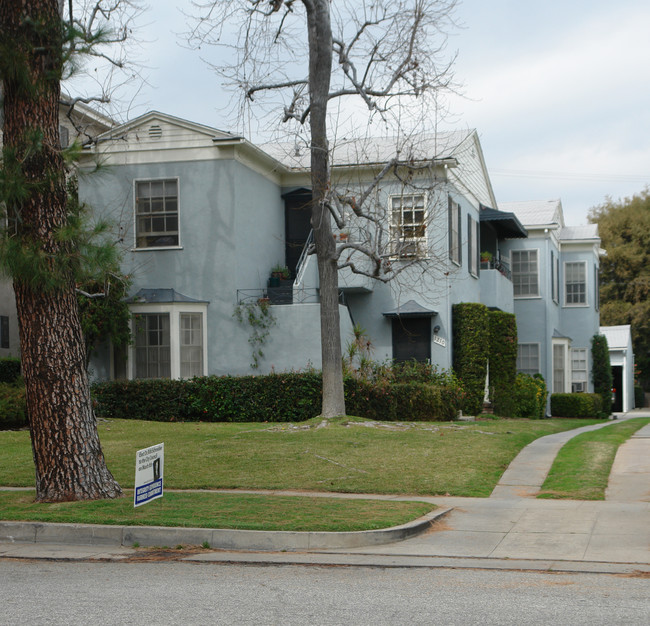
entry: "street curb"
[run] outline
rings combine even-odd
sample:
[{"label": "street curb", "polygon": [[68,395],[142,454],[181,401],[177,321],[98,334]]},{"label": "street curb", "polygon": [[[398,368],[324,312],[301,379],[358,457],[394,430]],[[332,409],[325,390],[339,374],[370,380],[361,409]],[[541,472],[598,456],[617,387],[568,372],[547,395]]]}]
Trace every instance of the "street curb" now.
[{"label": "street curb", "polygon": [[145,546],[208,545],[213,549],[234,550],[287,551],[355,548],[373,546],[405,540],[425,532],[437,521],[449,513],[454,508],[438,509],[407,524],[384,529],[348,532],[305,532],[194,528],[135,526],[120,526],[56,523],[0,521],[0,542],[17,543],[48,543],[99,546]]}]

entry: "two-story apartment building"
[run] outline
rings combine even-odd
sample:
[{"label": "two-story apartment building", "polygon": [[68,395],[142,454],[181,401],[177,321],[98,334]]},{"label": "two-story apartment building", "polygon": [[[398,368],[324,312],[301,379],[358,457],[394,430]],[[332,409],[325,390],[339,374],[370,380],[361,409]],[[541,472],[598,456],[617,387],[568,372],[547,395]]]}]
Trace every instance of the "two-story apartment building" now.
[{"label": "two-story apartment building", "polygon": [[[80,194],[102,217],[113,219],[124,247],[124,270],[132,276],[135,341],[125,362],[104,345],[92,362],[95,377],[183,377],[206,374],[239,374],[297,369],[320,365],[319,287],[315,256],[308,254],[310,235],[308,150],[295,144],[255,146],[242,137],[153,111],[101,135],[84,157],[88,165],[98,158],[104,167],[94,175],[80,178]],[[566,228],[560,202],[497,205],[476,131],[465,131],[418,138],[409,155],[418,166],[413,175],[385,175],[372,191],[375,214],[384,220],[383,261],[406,269],[387,284],[342,268],[339,275],[342,344],[351,340],[353,324],[360,324],[373,343],[375,360],[419,358],[449,369],[453,361],[451,306],[460,302],[477,302],[516,314],[519,332],[519,370],[543,375],[552,391],[591,390],[590,339],[598,330],[597,278],[600,240],[594,227]],[[334,145],[331,181],[348,195],[362,192],[396,150],[390,141],[366,140]],[[238,304],[255,302],[269,297],[274,321],[256,369],[251,370],[250,330],[233,315]],[[335,230],[337,245],[377,243],[366,222],[351,219],[343,231]],[[268,281],[273,266],[288,265],[291,282],[280,284]],[[341,260],[363,267],[363,256],[348,245]]]},{"label": "two-story apartment building", "polygon": [[[251,373],[250,330],[233,318],[235,306],[270,295],[275,323],[270,331],[257,371],[297,369],[320,364],[318,285],[315,256],[306,254],[310,232],[308,150],[277,144],[260,148],[240,137],[154,111],[101,135],[86,159],[99,158],[104,166],[98,174],[80,179],[80,194],[101,216],[114,220],[125,248],[124,268],[133,278],[134,343],[124,369],[107,347],[98,354],[93,365],[96,377],[137,377]],[[393,282],[383,283],[344,269],[340,271],[342,343],[351,340],[353,323],[361,325],[372,340],[377,360],[419,358],[449,368],[452,362],[451,306],[457,302],[482,302],[506,310],[513,311],[512,285],[505,261],[480,271],[480,240],[483,232],[488,233],[495,248],[508,237],[526,237],[526,232],[514,215],[482,208],[496,204],[476,131],[467,131],[420,139],[410,154],[423,167],[406,182],[398,176],[386,176],[374,190],[374,208],[386,221],[385,262],[408,266]],[[394,150],[394,144],[374,140],[335,145],[332,168],[332,181],[349,194],[368,186]],[[352,220],[345,233],[335,231],[339,244],[373,242],[366,223]],[[272,266],[288,264],[292,280],[288,289],[268,285]],[[364,263],[352,247],[346,251],[346,261]],[[416,249],[418,262],[412,263]]]}]

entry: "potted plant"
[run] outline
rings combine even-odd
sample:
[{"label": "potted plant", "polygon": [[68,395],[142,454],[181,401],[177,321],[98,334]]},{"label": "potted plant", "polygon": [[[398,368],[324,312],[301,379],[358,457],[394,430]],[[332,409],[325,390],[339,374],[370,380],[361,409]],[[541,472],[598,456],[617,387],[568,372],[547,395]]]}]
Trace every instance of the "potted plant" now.
[{"label": "potted plant", "polygon": [[489,266],[492,260],[493,256],[491,252],[487,251],[482,251],[480,254],[480,262]]},{"label": "potted plant", "polygon": [[278,264],[271,269],[271,276],[269,279],[269,287],[280,287],[280,280],[286,280],[290,278],[290,272],[287,266]]}]

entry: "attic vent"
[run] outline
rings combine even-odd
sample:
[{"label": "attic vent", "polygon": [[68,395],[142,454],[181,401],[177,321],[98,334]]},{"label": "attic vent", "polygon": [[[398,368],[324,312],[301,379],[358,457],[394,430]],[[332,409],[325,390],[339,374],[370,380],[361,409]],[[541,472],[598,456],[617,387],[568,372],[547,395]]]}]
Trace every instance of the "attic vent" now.
[{"label": "attic vent", "polygon": [[149,137],[152,139],[160,139],[162,136],[162,130],[161,126],[157,125],[152,125],[149,129]]}]

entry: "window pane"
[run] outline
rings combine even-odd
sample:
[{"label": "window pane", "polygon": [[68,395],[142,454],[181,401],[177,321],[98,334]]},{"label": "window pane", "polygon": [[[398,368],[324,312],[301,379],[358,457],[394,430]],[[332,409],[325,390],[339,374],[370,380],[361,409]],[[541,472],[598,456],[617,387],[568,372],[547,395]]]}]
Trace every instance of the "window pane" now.
[{"label": "window pane", "polygon": [[137,314],[135,318],[135,378],[167,378],[171,376],[170,357],[169,314]]},{"label": "window pane", "polygon": [[169,180],[141,181],[136,183],[136,201],[135,208],[136,216],[153,215],[153,219],[148,220],[141,217],[136,218],[136,247],[162,247],[178,245],[178,182],[174,179]]}]

